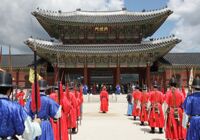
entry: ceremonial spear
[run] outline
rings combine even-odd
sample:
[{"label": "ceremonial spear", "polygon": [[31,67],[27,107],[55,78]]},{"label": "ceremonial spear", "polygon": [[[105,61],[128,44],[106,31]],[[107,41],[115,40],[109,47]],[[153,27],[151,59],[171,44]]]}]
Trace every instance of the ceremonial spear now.
[{"label": "ceremonial spear", "polygon": [[[58,81],[58,101],[61,106],[61,101],[62,97],[61,99],[61,94],[62,90],[61,92],[62,88],[61,90],[62,86],[62,85],[60,81]],[[62,140],[61,135],[61,118],[59,118],[59,136],[60,140]]]}]

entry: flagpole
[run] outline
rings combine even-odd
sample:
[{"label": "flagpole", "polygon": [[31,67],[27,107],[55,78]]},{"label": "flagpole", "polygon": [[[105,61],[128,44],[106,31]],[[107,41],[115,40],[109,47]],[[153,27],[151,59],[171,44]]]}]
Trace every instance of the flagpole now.
[{"label": "flagpole", "polygon": [[[61,104],[61,88],[63,87],[60,86],[61,82],[59,80],[58,83],[58,101],[60,106]],[[62,140],[61,135],[61,118],[59,118],[59,139]]]},{"label": "flagpole", "polygon": [[[35,86],[35,89],[34,90],[35,90],[35,102],[36,102],[36,116],[38,114],[38,100],[37,100],[37,64],[36,64],[36,61],[37,61],[37,52],[36,52],[36,47],[34,46],[34,86]],[[35,45],[35,44],[34,44]]]},{"label": "flagpole", "polygon": [[0,67],[1,69],[2,61],[2,57],[3,59],[2,52],[2,47],[1,45],[0,56]]}]

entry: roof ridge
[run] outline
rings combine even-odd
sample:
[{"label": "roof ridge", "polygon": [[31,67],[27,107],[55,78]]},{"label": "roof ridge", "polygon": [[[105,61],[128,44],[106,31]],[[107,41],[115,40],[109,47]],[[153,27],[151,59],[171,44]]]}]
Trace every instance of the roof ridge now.
[{"label": "roof ridge", "polygon": [[123,8],[120,10],[101,10],[103,11],[99,10],[100,11],[95,10],[91,11],[93,10],[84,10],[78,9],[75,11],[69,11],[63,12],[60,10],[56,11],[50,10],[46,10],[38,8],[36,8],[38,9],[32,12],[33,15],[37,13],[57,15],[57,16],[62,15],[62,16],[65,15],[75,15],[73,16],[78,15],[95,15],[95,16],[103,14],[104,15],[118,15],[123,14],[142,15],[148,14],[157,13],[164,11],[169,11],[173,12],[166,6],[165,7],[157,9],[148,10],[136,11],[130,11],[125,8]]}]

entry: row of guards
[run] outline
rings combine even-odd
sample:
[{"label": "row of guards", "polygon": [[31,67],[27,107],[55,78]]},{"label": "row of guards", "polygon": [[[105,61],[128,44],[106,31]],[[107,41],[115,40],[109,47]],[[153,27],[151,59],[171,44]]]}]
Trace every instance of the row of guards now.
[{"label": "row of guards", "polygon": [[[22,89],[16,95],[17,102],[8,99],[11,94],[11,90],[15,87],[12,84],[12,77],[10,73],[4,72],[0,72],[0,114],[5,113],[5,115],[0,115],[0,140],[13,139],[19,139],[15,135],[20,135],[24,138],[28,140],[32,140],[36,138],[39,140],[68,140],[68,139],[72,140],[72,134],[76,134],[78,131],[78,127],[81,123],[82,117],[82,107],[83,99],[82,86],[78,87],[75,83],[71,82],[70,84],[66,84],[66,87],[61,84],[63,83],[59,82],[54,86],[48,87],[47,81],[43,80],[38,80],[36,89],[34,82],[32,85],[32,92],[30,97],[25,103],[24,98],[25,94]],[[30,132],[30,128],[28,134],[25,133],[27,124],[27,122],[21,122],[18,120],[25,120],[24,116],[28,116],[30,121],[35,123],[29,127],[32,127]],[[19,129],[20,133],[14,133],[13,129]],[[4,90],[11,88],[9,95]],[[46,94],[50,87],[52,92],[48,95]],[[15,110],[4,110],[8,107]],[[38,90],[35,95],[35,89]],[[9,122],[4,120],[8,118]],[[37,126],[37,122],[39,122],[39,126]],[[8,103],[5,103],[5,98]],[[31,135],[28,137],[25,135]],[[14,109],[17,109],[18,112]]]},{"label": "row of guards", "polygon": [[[139,90],[139,86],[136,86],[132,94],[127,95],[128,107],[128,113],[127,111],[128,116],[133,116],[133,120],[137,120],[137,116],[141,122],[141,126],[148,124],[150,127],[150,133],[156,133],[155,127],[159,129],[158,133],[163,133],[163,128],[165,131],[165,136],[167,140],[200,140],[200,111],[199,107],[200,103],[200,78],[197,76],[193,81],[193,75],[189,82],[191,86],[189,91],[190,92],[186,93],[184,88],[181,89],[177,88],[177,80],[173,76],[169,83],[170,87],[165,94],[158,90],[158,85],[156,81],[153,84],[153,91],[147,91],[147,86],[143,84],[142,91]],[[133,98],[133,103],[132,101]]]},{"label": "row of guards", "polygon": [[[47,91],[50,87],[47,86],[47,81],[42,79],[37,73],[36,56],[36,51],[34,51],[34,70],[30,71],[29,79],[32,83],[32,89],[30,98],[25,103],[23,98],[24,94],[22,90],[15,95],[19,99],[19,103],[13,101],[13,89],[19,86],[18,85],[14,86],[12,83],[12,75],[4,70],[0,70],[0,140],[14,140],[23,138],[27,140],[68,140],[68,139],[72,140],[72,134],[76,134],[78,131],[78,125],[81,124],[82,116],[82,107],[83,99],[82,86],[77,87],[76,83],[71,82],[69,85],[67,83],[65,89],[61,82],[58,82],[55,86],[51,87],[53,92],[47,95]],[[12,100],[9,98],[12,97]]]}]

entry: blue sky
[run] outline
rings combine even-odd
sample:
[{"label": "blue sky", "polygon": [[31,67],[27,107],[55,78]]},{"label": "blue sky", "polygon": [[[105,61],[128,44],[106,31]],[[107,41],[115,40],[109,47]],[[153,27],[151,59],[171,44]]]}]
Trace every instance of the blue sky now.
[{"label": "blue sky", "polygon": [[[157,9],[161,8],[167,5],[168,1],[169,0],[125,0],[125,6],[128,10],[135,11],[142,11],[144,9],[150,10]],[[157,38],[171,35],[170,33],[173,29],[175,25],[174,21],[168,20],[164,22],[164,23],[157,31],[152,37],[153,37]]]}]

